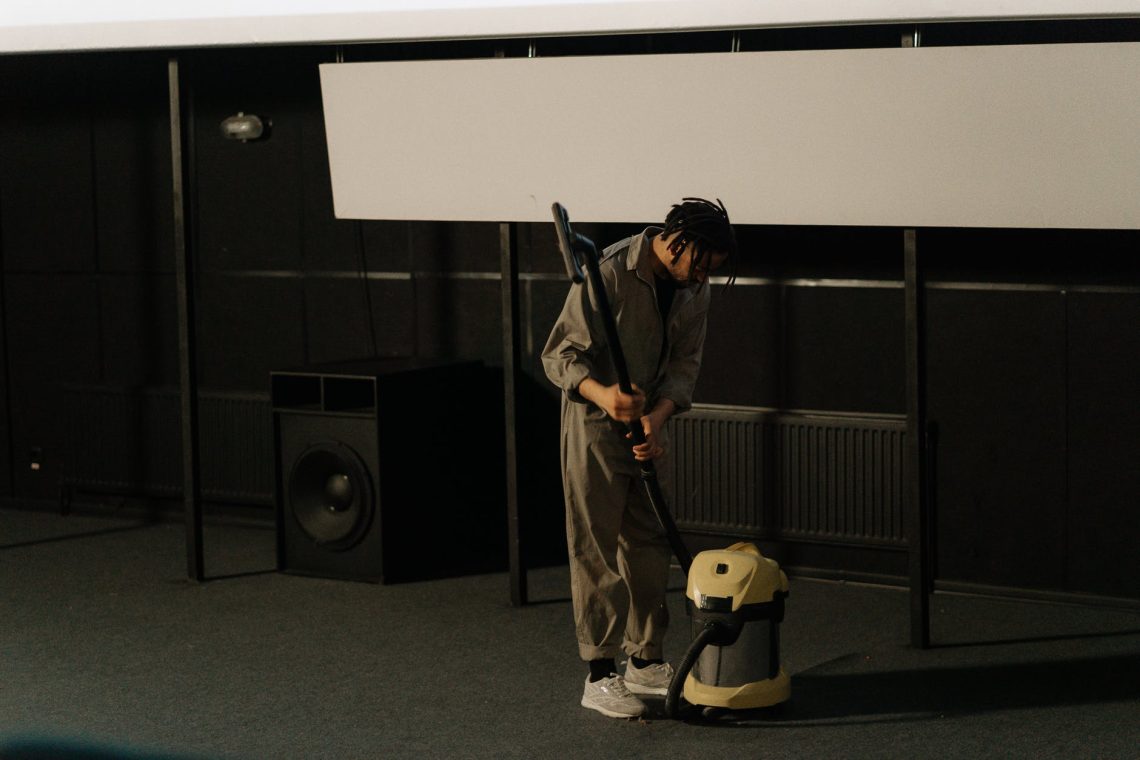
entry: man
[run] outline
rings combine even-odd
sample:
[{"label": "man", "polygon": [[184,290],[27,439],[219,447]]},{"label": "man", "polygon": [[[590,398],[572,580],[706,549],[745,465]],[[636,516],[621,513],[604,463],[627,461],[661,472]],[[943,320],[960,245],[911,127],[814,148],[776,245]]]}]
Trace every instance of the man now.
[{"label": "man", "polygon": [[[663,228],[651,227],[604,250],[600,267],[634,390],[628,395],[620,390],[591,286],[574,284],[542,354],[547,377],[563,390],[561,452],[574,615],[580,655],[591,668],[580,704],[612,717],[635,718],[643,713],[646,705],[631,692],[665,695],[673,670],[663,659],[662,642],[668,622],[665,595],[671,551],[664,532],[644,492],[636,461],[658,460],[666,455],[665,424],[670,416],[688,410],[701,362],[710,296],[706,282],[710,272],[736,259],[736,242],[724,205],[687,197],[669,211]],[[627,441],[626,424],[640,421],[647,441],[634,447]],[[622,650],[630,657],[624,675],[618,675],[615,659]],[[662,489],[668,494],[668,473],[663,461],[658,464]]]}]

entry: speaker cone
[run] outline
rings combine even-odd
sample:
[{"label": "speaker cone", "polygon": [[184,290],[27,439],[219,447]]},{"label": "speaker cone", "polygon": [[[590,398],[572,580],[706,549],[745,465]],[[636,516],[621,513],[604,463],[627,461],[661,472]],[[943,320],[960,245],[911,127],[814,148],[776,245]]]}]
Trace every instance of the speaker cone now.
[{"label": "speaker cone", "polygon": [[332,441],[313,444],[296,459],[291,472],[288,489],[289,500],[294,518],[306,534],[316,543],[326,548],[340,550],[351,548],[366,534],[373,519],[375,507],[371,482],[365,464],[352,448]]}]

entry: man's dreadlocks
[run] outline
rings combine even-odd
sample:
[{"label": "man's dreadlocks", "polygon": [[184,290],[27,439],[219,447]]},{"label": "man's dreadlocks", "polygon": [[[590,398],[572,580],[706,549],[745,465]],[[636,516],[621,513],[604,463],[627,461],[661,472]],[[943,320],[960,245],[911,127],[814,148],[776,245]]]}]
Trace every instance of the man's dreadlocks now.
[{"label": "man's dreadlocks", "polygon": [[691,255],[693,263],[701,262],[707,253],[725,254],[730,268],[729,285],[735,279],[737,244],[727,211],[719,198],[715,204],[702,198],[684,197],[681,204],[674,204],[667,215],[661,237],[665,238],[675,233],[679,233],[669,245],[669,250],[673,254],[672,263],[676,264],[688,244],[692,242]]}]

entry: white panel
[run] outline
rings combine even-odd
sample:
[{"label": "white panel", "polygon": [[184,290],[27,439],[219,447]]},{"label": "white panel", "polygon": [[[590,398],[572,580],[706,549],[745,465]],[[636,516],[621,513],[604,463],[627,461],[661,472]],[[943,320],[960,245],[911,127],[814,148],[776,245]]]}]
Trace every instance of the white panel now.
[{"label": "white panel", "polygon": [[336,213],[341,218],[519,221],[548,221],[551,202],[559,200],[581,221],[654,221],[682,195],[721,197],[736,222],[759,224],[1138,228],[1140,220],[1140,43],[1095,44],[392,62],[322,65],[321,74]]},{"label": "white panel", "polygon": [[162,0],[3,0],[0,4],[0,52],[270,44],[314,42],[349,42],[490,37],[537,37],[555,35],[819,25],[1012,19],[1140,16],[1140,0],[842,0],[524,0],[243,0]]}]

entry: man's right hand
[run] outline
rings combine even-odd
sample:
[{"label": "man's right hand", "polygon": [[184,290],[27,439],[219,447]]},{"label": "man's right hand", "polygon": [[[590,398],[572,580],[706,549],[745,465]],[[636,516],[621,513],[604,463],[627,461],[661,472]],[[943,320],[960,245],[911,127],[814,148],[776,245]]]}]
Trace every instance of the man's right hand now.
[{"label": "man's right hand", "polygon": [[623,393],[617,384],[606,386],[589,377],[581,383],[578,390],[581,395],[601,408],[609,417],[622,423],[629,424],[641,418],[645,402],[645,395],[635,384],[632,388],[634,393],[630,394]]}]

